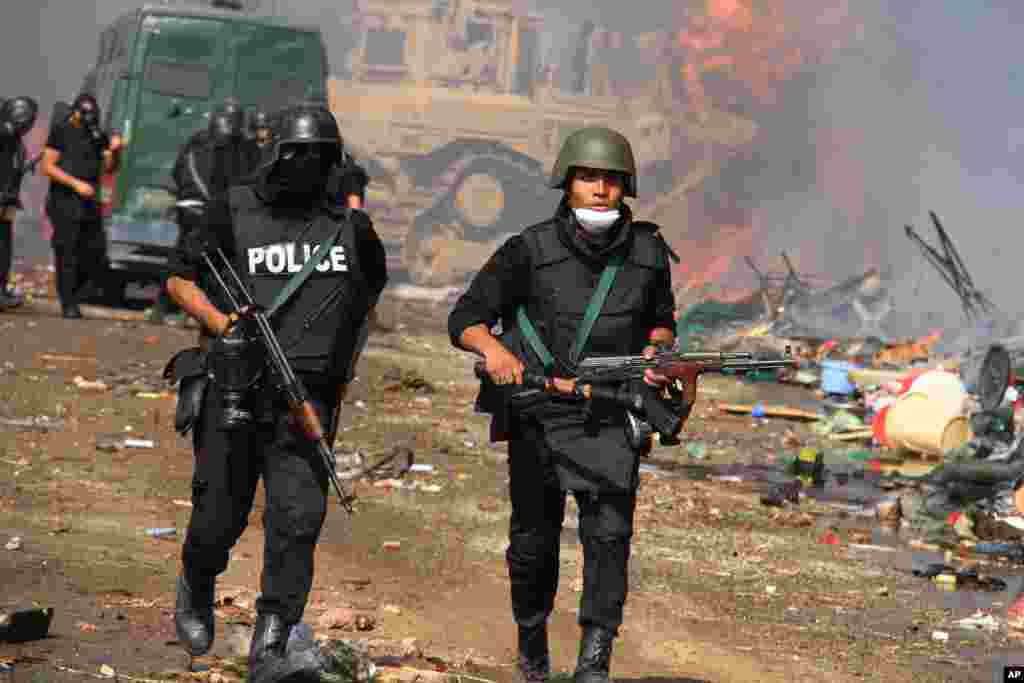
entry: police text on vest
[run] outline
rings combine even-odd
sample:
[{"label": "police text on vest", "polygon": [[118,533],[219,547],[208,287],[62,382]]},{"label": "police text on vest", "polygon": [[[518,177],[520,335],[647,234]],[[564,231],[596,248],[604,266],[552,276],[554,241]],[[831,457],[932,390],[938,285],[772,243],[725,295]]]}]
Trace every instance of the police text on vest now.
[{"label": "police text on vest", "polygon": [[[302,244],[285,243],[247,248],[248,268],[250,275],[267,274],[297,273],[310,258],[316,255],[319,245],[306,243]],[[330,272],[348,272],[348,266],[344,245],[335,245],[320,260],[315,269],[319,273]]]}]

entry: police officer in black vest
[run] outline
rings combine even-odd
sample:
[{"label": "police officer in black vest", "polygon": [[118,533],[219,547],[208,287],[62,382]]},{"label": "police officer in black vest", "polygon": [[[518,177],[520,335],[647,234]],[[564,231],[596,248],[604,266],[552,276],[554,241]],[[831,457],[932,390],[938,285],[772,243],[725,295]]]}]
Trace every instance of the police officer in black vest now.
[{"label": "police officer in black vest", "polygon": [[[260,163],[261,151],[254,140],[245,135],[245,115],[238,100],[229,97],[212,112],[207,128],[197,131],[185,143],[180,150],[171,174],[178,202],[199,202],[205,204],[202,212],[183,210],[177,212],[178,234],[175,247],[180,249],[189,234],[203,223],[213,226],[222,226],[228,223],[228,189],[252,173]],[[158,322],[175,308],[163,287],[151,318]]]},{"label": "police officer in black vest", "polygon": [[20,197],[22,182],[31,165],[27,160],[23,139],[36,123],[38,104],[30,97],[16,97],[1,103],[0,108],[0,310],[21,305],[24,301],[8,286],[13,257],[13,226],[17,210],[22,208]]},{"label": "police officer in black vest", "polygon": [[[178,401],[191,413],[177,416],[180,431],[193,430],[195,457],[192,515],[183,547],[175,614],[178,637],[193,656],[206,653],[212,644],[215,629],[213,613],[215,578],[227,567],[229,552],[245,528],[258,481],[262,476],[266,495],[264,519],[265,551],[257,620],[250,653],[251,681],[276,680],[296,672],[284,652],[291,627],[301,620],[313,579],[314,551],[326,513],[328,480],[311,444],[297,429],[273,377],[263,366],[262,347],[239,349],[240,331],[218,293],[201,256],[219,245],[245,281],[256,303],[268,308],[311,256],[322,260],[269,318],[297,375],[303,380],[327,435],[336,434],[339,398],[350,379],[362,329],[387,280],[384,249],[365,212],[340,207],[327,196],[327,179],[344,151],[333,114],[320,104],[301,104],[284,110],[274,121],[274,138],[253,182],[230,189],[229,224],[195,231],[198,237],[181,249],[180,262],[166,284],[170,295],[186,313],[199,321],[210,341],[195,371],[168,369],[168,374],[182,381]],[[230,240],[217,239],[230,231]]]},{"label": "police officer in black vest", "polygon": [[[587,356],[649,353],[674,341],[674,305],[668,257],[671,253],[652,223],[635,222],[622,197],[636,197],[636,167],[630,144],[621,134],[605,128],[583,128],[567,138],[553,169],[550,186],[565,191],[555,216],[507,240],[480,270],[449,316],[449,332],[454,345],[483,355],[490,378],[498,385],[521,384],[524,370],[571,379],[576,363]],[[579,507],[579,532],[583,550],[583,588],[579,614],[582,636],[575,675],[576,683],[608,683],[612,644],[623,617],[640,456],[645,448],[630,445],[624,409],[594,404],[589,409],[574,397],[556,395],[517,409],[509,418],[492,422],[492,440],[508,440],[512,513],[507,554],[514,618],[518,626],[519,671],[526,681],[546,681],[550,673],[546,622],[553,608],[559,573],[559,548],[567,491],[572,491]],[[579,336],[587,308],[600,311],[582,345]],[[648,371],[644,381],[664,387],[668,378]],[[603,278],[612,282],[604,297],[595,295]],[[490,331],[500,320],[503,331],[498,339]]]},{"label": "police officer in black vest", "polygon": [[271,130],[268,112],[262,109],[258,108],[250,111],[247,125],[249,138],[253,140],[259,149],[263,149],[271,141]]},{"label": "police officer in black vest", "polygon": [[116,173],[120,164],[121,137],[116,134],[108,135],[100,128],[101,114],[96,100],[91,94],[81,93],[73,102],[69,118],[53,127],[45,146],[40,169],[51,181],[46,206],[47,214],[54,228],[52,246],[54,251],[57,289],[65,318],[82,318],[78,304],[87,283],[99,291],[104,291],[109,273],[106,238],[100,213],[98,184],[102,174]]}]

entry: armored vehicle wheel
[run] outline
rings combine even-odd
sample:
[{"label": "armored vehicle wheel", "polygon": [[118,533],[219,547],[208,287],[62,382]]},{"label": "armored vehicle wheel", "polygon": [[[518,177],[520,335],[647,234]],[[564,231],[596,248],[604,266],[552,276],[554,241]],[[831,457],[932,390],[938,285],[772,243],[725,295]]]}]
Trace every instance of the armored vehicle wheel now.
[{"label": "armored vehicle wheel", "polygon": [[479,158],[472,161],[462,170],[452,187],[448,200],[452,221],[461,227],[465,241],[488,242],[505,233],[515,232],[551,214],[542,198],[545,191],[544,179],[527,173],[511,164],[499,160]]}]

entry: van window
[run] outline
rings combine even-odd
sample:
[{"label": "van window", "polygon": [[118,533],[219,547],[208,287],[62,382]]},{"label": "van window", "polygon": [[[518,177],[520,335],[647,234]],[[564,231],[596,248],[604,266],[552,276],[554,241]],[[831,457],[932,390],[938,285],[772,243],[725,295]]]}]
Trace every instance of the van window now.
[{"label": "van window", "polygon": [[169,17],[162,19],[150,28],[144,77],[146,89],[165,95],[189,98],[207,98],[211,95],[213,75],[210,68],[217,63],[217,39],[220,34],[221,22],[213,20]]},{"label": "van window", "polygon": [[208,68],[203,65],[187,64],[150,60],[147,64],[145,75],[148,89],[169,96],[206,99],[210,96],[211,88],[211,75]]},{"label": "van window", "polygon": [[324,49],[319,35],[315,33],[255,25],[236,25],[233,49],[236,67],[234,91],[244,103],[272,111],[298,100],[321,97],[325,72]]}]

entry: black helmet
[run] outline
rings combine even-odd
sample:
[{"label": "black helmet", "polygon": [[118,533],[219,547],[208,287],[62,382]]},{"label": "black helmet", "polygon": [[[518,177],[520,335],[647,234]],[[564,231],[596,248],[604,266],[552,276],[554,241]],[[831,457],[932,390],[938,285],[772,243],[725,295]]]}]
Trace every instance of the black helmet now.
[{"label": "black helmet", "polygon": [[4,101],[0,109],[0,121],[9,124],[13,133],[20,138],[30,131],[35,124],[38,112],[38,105],[34,99],[25,96],[21,96]]},{"label": "black helmet", "polygon": [[284,109],[275,116],[271,125],[271,143],[261,165],[268,167],[280,160],[282,148],[295,143],[329,145],[336,163],[342,159],[343,140],[336,120],[333,115],[325,106],[317,104],[301,104]]},{"label": "black helmet", "polygon": [[[274,195],[274,185],[280,189],[286,185],[296,186],[308,182],[312,189],[325,183],[330,170],[343,159],[343,142],[337,122],[328,108],[319,103],[293,105],[275,115],[271,125],[271,142],[265,149],[262,161],[257,173],[259,181]],[[318,156],[317,169],[304,168],[305,181],[292,176],[287,169],[295,167],[295,149],[297,145],[317,145],[323,150]]]},{"label": "black helmet", "polygon": [[98,128],[100,121],[100,111],[98,103],[96,99],[92,94],[83,92],[76,97],[72,105],[72,113],[79,113],[82,123],[88,128]]},{"label": "black helmet", "polygon": [[209,125],[209,132],[212,140],[217,144],[221,144],[242,136],[244,129],[244,113],[239,100],[229,96],[211,115]]},{"label": "black helmet", "polygon": [[254,109],[249,113],[248,128],[250,135],[254,135],[258,130],[270,128],[270,118],[267,112],[261,109]]}]

